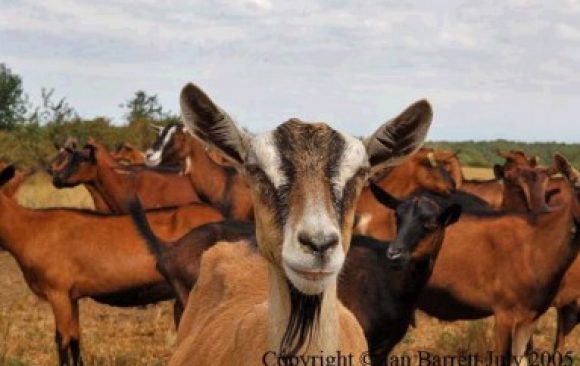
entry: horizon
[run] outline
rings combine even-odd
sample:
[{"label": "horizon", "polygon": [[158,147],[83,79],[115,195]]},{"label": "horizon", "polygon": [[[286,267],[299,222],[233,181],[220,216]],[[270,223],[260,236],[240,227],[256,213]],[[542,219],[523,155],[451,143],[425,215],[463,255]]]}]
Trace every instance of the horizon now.
[{"label": "horizon", "polygon": [[485,141],[501,139],[525,142],[580,142],[578,123],[580,92],[580,73],[575,71],[580,61],[580,30],[576,20],[580,13],[580,0],[558,0],[551,2],[532,0],[509,0],[500,4],[489,1],[462,4],[452,0],[442,0],[418,6],[406,1],[363,1],[355,3],[338,0],[328,7],[323,2],[302,0],[291,4],[272,0],[197,1],[193,4],[182,0],[166,4],[154,2],[48,0],[39,4],[28,0],[16,0],[4,4],[0,19],[1,62],[22,78],[24,90],[37,105],[41,87],[54,88],[56,98],[64,97],[84,119],[102,115],[120,124],[123,110],[117,106],[129,100],[138,89],[157,95],[164,108],[178,113],[178,92],[187,81],[194,81],[241,124],[258,133],[294,116],[311,121],[325,121],[337,128],[355,135],[366,135],[417,99],[428,98],[434,107],[434,121],[428,137],[429,141]]}]

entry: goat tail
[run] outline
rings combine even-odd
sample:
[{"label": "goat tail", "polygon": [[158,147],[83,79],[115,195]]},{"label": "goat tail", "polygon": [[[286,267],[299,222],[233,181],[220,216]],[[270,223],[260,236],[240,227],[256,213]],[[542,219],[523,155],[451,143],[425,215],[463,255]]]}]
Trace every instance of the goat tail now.
[{"label": "goat tail", "polygon": [[159,259],[165,248],[163,241],[153,232],[144,210],[139,199],[135,198],[129,205],[129,210],[134,224],[137,230],[144,240],[151,254],[157,259]]}]

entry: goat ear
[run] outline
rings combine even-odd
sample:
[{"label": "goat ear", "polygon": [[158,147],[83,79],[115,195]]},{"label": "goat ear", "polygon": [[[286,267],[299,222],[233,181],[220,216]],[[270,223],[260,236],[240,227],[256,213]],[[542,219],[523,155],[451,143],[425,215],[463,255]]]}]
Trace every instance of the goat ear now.
[{"label": "goat ear", "polygon": [[411,105],[398,116],[381,126],[369,137],[364,140],[371,168],[370,177],[376,176],[389,167],[397,165],[413,154],[422,146],[428,132],[433,116],[432,108],[428,101],[421,100]]},{"label": "goat ear", "polygon": [[550,190],[545,193],[545,202],[548,204],[550,204],[550,202],[553,197],[561,192],[561,189],[559,188],[555,188]]},{"label": "goat ear", "polygon": [[573,182],[579,178],[577,173],[575,173],[573,168],[565,156],[559,153],[554,154],[554,159],[553,168],[550,170],[555,169],[559,172],[571,182]]},{"label": "goat ear", "polygon": [[54,148],[58,151],[60,151],[62,147],[61,144],[57,143],[58,142],[53,142],[53,144]]},{"label": "goat ear", "polygon": [[7,183],[8,182],[14,177],[15,173],[15,169],[13,165],[9,165],[0,172],[0,187]]},{"label": "goat ear", "polygon": [[532,157],[531,157],[529,161],[530,161],[530,166],[533,167],[537,167],[539,165],[540,161],[540,157],[538,156],[534,156]]},{"label": "goat ear", "polygon": [[380,187],[374,183],[370,183],[370,188],[376,200],[378,201],[383,205],[395,211],[397,207],[401,202],[400,200],[386,192]]},{"label": "goat ear", "polygon": [[443,226],[446,227],[458,221],[462,213],[462,209],[461,205],[457,204],[452,204],[443,211],[440,215],[438,219],[439,223]]},{"label": "goat ear", "polygon": [[200,88],[192,83],[188,83],[182,90],[180,98],[181,111],[184,120],[184,124],[191,133],[202,141],[214,147],[219,150],[229,159],[237,165],[243,164],[249,139],[248,135],[238,128],[230,116],[213,102]]},{"label": "goat ear", "polygon": [[493,169],[494,175],[496,178],[497,179],[503,179],[505,175],[504,167],[498,164],[494,164]]}]

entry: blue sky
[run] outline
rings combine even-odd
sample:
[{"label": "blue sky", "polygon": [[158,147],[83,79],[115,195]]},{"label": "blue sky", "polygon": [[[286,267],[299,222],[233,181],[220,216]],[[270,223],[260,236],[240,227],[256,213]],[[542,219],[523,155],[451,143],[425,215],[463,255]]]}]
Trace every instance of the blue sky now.
[{"label": "blue sky", "polygon": [[303,0],[285,1],[265,0],[161,1],[0,0],[0,60],[23,77],[24,87],[34,100],[38,100],[41,87],[54,87],[58,96],[65,96],[82,116],[105,115],[121,121],[122,110],[118,107],[139,89],[158,94],[165,107],[177,112],[179,91],[186,81],[196,81],[241,124],[255,131],[268,129],[291,117],[321,121],[358,135],[367,134],[416,99],[426,97],[433,103],[435,114],[430,139],[503,139],[580,142],[580,0],[496,0],[460,1],[445,0],[419,1],[392,0],[324,1]]}]

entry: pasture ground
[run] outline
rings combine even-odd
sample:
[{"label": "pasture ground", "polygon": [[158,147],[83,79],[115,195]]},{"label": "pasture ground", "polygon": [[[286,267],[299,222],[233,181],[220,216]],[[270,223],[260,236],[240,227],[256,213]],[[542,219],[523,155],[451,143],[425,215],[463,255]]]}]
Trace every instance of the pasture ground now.
[{"label": "pasture ground", "polygon": [[[165,365],[175,341],[171,304],[167,302],[142,309],[121,309],[100,305],[90,300],[82,300],[81,305],[81,323],[83,355],[89,366]],[[27,287],[15,262],[6,252],[0,252],[0,366],[53,365],[57,363],[53,340],[54,332],[52,313],[48,304],[37,299]],[[393,354],[398,356],[405,355],[415,356],[419,350],[441,355],[485,353],[493,347],[491,319],[468,322],[442,322],[420,313],[417,319],[417,328],[411,329]],[[51,186],[47,176],[38,174],[30,178],[21,189],[18,198],[22,204],[32,207],[60,206],[91,207],[92,203],[85,189],[56,190]],[[555,329],[555,312],[551,309],[541,320],[535,334],[535,345],[538,350],[550,350]],[[580,353],[580,326],[568,338],[568,349]],[[489,179],[492,171],[468,168],[465,172],[468,178]],[[575,365],[580,365],[580,357],[576,356]]]}]

